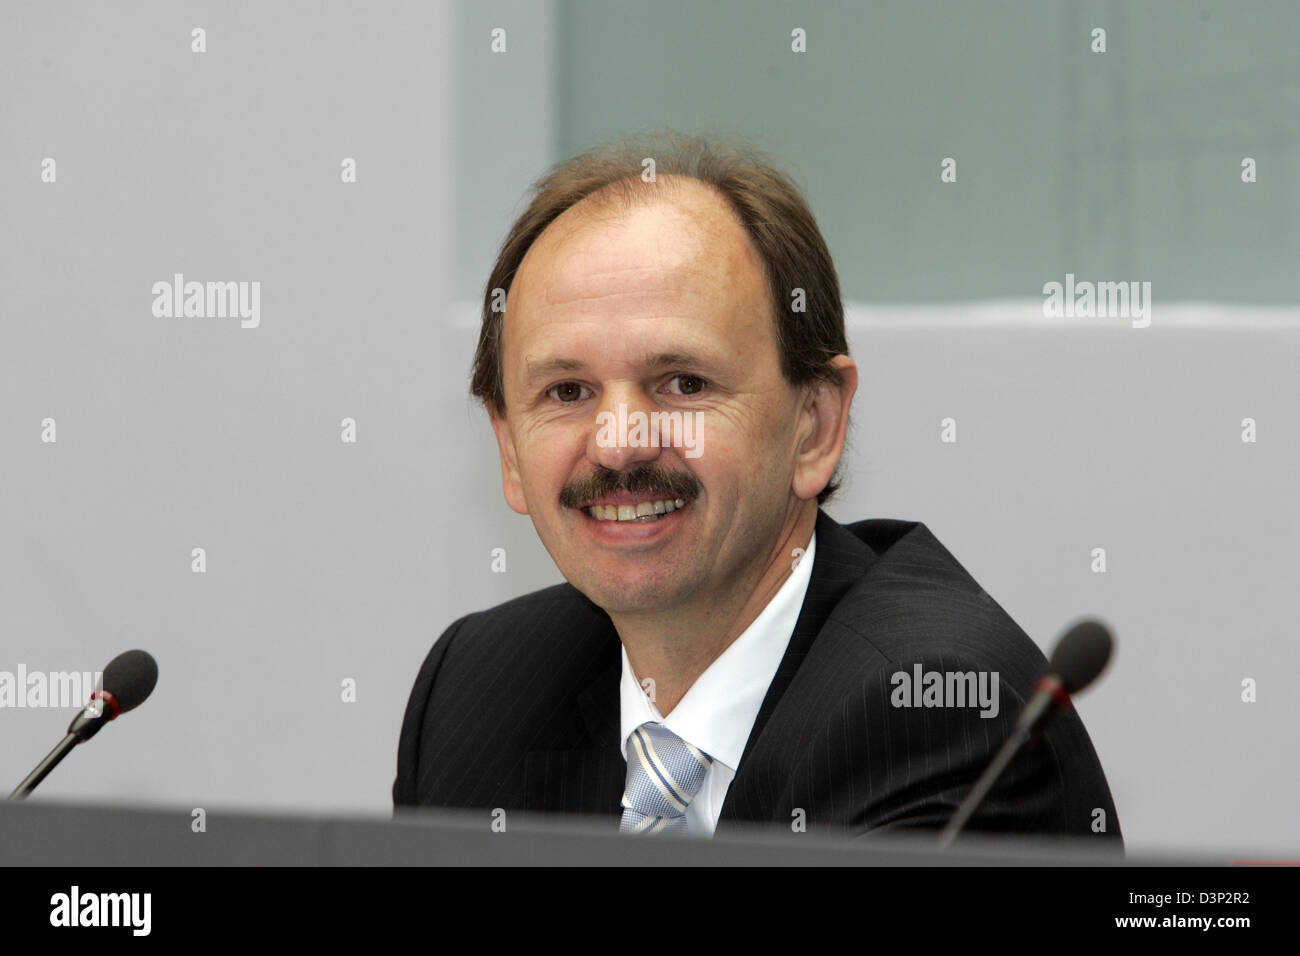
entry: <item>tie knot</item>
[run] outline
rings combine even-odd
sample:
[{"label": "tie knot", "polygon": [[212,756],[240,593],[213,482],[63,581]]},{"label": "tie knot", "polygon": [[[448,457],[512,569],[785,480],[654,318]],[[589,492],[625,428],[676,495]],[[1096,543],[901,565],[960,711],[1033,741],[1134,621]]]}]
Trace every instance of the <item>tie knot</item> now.
[{"label": "tie knot", "polygon": [[659,723],[647,722],[636,728],[627,740],[627,781],[622,803],[624,811],[620,829],[624,831],[654,833],[669,831],[686,831],[685,814],[688,805],[698,792],[712,762],[710,757]]}]

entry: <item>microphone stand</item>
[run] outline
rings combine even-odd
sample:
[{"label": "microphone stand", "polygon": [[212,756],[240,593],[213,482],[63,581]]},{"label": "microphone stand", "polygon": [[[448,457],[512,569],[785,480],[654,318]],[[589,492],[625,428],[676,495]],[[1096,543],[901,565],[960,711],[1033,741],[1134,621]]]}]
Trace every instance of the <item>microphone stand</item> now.
[{"label": "microphone stand", "polygon": [[60,742],[30,773],[9,796],[9,800],[21,800],[28,796],[36,787],[80,741],[76,734],[69,732]]}]

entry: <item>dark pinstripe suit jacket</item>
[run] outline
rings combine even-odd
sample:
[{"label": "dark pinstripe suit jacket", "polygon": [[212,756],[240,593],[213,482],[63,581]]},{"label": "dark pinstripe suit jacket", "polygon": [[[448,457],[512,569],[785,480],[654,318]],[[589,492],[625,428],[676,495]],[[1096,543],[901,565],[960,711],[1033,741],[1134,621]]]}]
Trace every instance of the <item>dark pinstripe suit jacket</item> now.
[{"label": "dark pinstripe suit jacket", "polygon": [[[844,526],[819,511],[814,569],[795,629],[756,720],[720,814],[719,833],[732,822],[772,821],[788,828],[798,809],[805,813],[809,831],[833,826],[857,834],[871,828],[941,827],[1000,745],[1046,661],[1034,643],[921,523],[876,518]],[[616,827],[626,770],[619,738],[620,642],[608,616],[567,583],[458,619],[435,643],[415,680],[400,732],[394,804],[607,814]],[[1118,838],[1120,830],[1106,780],[1086,730],[1072,708],[1058,719],[1041,742],[1022,752],[972,823],[970,829],[1088,835],[1097,811],[1104,811],[1105,835]],[[997,717],[980,717],[978,707],[894,707],[892,675],[920,664],[924,671],[997,671],[1002,702]]]}]

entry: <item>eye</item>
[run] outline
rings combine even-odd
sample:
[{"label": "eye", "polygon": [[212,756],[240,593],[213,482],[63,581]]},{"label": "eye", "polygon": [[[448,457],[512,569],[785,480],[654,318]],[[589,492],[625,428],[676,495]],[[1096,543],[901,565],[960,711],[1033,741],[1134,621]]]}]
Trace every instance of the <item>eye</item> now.
[{"label": "eye", "polygon": [[683,373],[674,376],[669,382],[678,384],[676,388],[670,387],[670,391],[674,394],[687,396],[699,394],[708,385],[707,381],[698,376],[687,373]]},{"label": "eye", "polygon": [[564,382],[556,385],[547,390],[548,395],[563,403],[571,403],[585,397],[582,393],[586,391],[585,387],[575,382]]}]

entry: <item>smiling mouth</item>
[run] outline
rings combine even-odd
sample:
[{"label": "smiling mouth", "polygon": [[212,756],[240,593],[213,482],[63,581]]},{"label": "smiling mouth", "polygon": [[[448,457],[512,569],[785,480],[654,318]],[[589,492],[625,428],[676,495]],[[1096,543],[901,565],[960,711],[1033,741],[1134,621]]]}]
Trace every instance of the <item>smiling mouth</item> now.
[{"label": "smiling mouth", "polygon": [[635,505],[609,505],[597,504],[581,508],[584,513],[597,520],[615,522],[638,522],[645,523],[655,521],[685,507],[687,503],[683,498],[645,501]]}]

